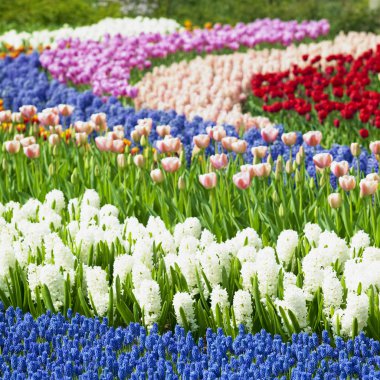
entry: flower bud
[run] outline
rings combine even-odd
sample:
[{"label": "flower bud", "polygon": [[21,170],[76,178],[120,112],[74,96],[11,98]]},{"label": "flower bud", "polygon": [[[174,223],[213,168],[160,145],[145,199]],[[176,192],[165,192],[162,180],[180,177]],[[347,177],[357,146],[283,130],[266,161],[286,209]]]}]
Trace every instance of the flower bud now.
[{"label": "flower bud", "polygon": [[311,177],[309,181],[309,185],[310,189],[314,189],[315,187],[315,182],[313,177]]},{"label": "flower bud", "polygon": [[142,168],[143,167],[145,163],[145,159],[143,155],[141,154],[137,154],[134,158],[133,160],[135,165],[139,168]]},{"label": "flower bud", "polygon": [[100,170],[98,165],[96,165],[94,169],[94,174],[97,178],[100,174]]},{"label": "flower bud", "polygon": [[126,159],[124,154],[118,154],[117,159],[117,161],[118,167],[122,169],[125,168],[126,164]]},{"label": "flower bud", "polygon": [[71,182],[72,184],[76,184],[77,180],[78,180],[78,176],[77,169],[75,168],[72,173],[71,178]]},{"label": "flower bud", "polygon": [[293,171],[293,165],[291,160],[287,160],[285,167],[285,169],[287,174],[291,174]]},{"label": "flower bud", "polygon": [[180,190],[184,190],[186,188],[186,184],[185,180],[183,176],[180,176],[178,182],[178,189]]},{"label": "flower bud", "polygon": [[282,219],[285,215],[283,204],[280,204],[279,209],[279,215]]},{"label": "flower bud", "polygon": [[331,193],[328,197],[328,202],[330,206],[330,207],[335,209],[340,207],[342,204],[342,198],[340,193]]},{"label": "flower bud", "polygon": [[155,169],[150,172],[151,179],[156,183],[160,183],[164,181],[164,176],[161,170],[159,169]]},{"label": "flower bud", "polygon": [[298,184],[302,182],[302,177],[300,172],[297,168],[295,171],[295,182]]},{"label": "flower bud", "polygon": [[360,145],[357,143],[351,143],[350,148],[351,154],[355,157],[359,156],[361,152]]},{"label": "flower bud", "polygon": [[131,133],[131,137],[134,142],[138,143],[140,140],[140,135],[138,131],[134,130]]},{"label": "flower bud", "polygon": [[55,171],[54,167],[55,166],[51,163],[48,168],[48,170],[49,176],[53,176]]},{"label": "flower bud", "polygon": [[143,136],[141,136],[140,140],[140,144],[143,148],[144,147],[146,146],[148,142],[146,137],[144,134]]}]

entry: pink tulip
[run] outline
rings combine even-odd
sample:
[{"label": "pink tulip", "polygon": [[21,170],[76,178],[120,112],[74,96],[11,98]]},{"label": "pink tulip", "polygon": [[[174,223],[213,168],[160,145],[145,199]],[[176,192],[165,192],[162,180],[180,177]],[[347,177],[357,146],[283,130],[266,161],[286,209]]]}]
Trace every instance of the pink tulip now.
[{"label": "pink tulip", "polygon": [[35,106],[31,105],[23,105],[25,106],[21,106],[19,109],[20,112],[25,119],[31,119],[37,113],[37,109]]},{"label": "pink tulip", "polygon": [[21,113],[19,112],[13,112],[11,115],[11,120],[12,122],[17,124],[18,123],[23,123],[24,121]]},{"label": "pink tulip", "polygon": [[228,165],[228,158],[226,154],[222,153],[223,154],[217,154],[210,156],[210,161],[213,167],[218,170],[224,168]]},{"label": "pink tulip", "polygon": [[244,172],[246,171],[250,173],[251,178],[256,177],[267,177],[270,175],[271,171],[271,165],[268,163],[258,163],[260,164],[248,165],[242,165],[241,167],[241,171]]},{"label": "pink tulip", "polygon": [[55,112],[51,111],[44,110],[43,112],[39,113],[38,114],[38,118],[39,122],[45,126],[54,126],[59,124],[59,117]]},{"label": "pink tulip", "polygon": [[361,180],[359,185],[360,187],[360,195],[361,197],[368,196],[375,194],[378,189],[379,183],[378,181],[365,178]]},{"label": "pink tulip", "polygon": [[233,143],[239,140],[235,137],[230,136],[226,136],[221,140],[222,146],[225,150],[230,151],[232,150],[232,143]]},{"label": "pink tulip", "polygon": [[371,180],[377,181],[380,182],[380,176],[376,173],[371,173],[367,175],[366,178],[366,179]]},{"label": "pink tulip", "polygon": [[246,152],[247,148],[247,142],[244,140],[237,140],[237,141],[232,143],[231,146],[232,149],[234,153],[238,154],[242,154]]},{"label": "pink tulip", "polygon": [[6,141],[5,143],[5,147],[8,153],[13,154],[18,153],[20,149],[20,145],[21,145],[19,141],[15,140],[11,141]]},{"label": "pink tulip", "polygon": [[250,164],[240,165],[241,172],[248,172],[250,174],[250,178],[253,179],[254,176],[253,165]]},{"label": "pink tulip", "polygon": [[169,173],[176,172],[181,166],[181,162],[179,158],[175,157],[166,157],[161,160],[161,165],[162,163],[163,169],[167,172],[171,172]]},{"label": "pink tulip", "polygon": [[331,154],[327,153],[320,153],[313,156],[313,161],[317,168],[322,169],[323,169],[330,166],[332,162],[332,158]]},{"label": "pink tulip", "polygon": [[160,183],[164,181],[164,176],[161,170],[159,169],[155,169],[150,172],[151,179],[156,183]]},{"label": "pink tulip", "polygon": [[171,152],[172,153],[177,152],[180,150],[181,146],[181,142],[179,138],[175,138],[166,136],[163,140],[156,141],[156,145],[159,150],[163,153],[167,153]]},{"label": "pink tulip", "polygon": [[226,136],[226,132],[223,126],[215,126],[213,127],[207,127],[206,129],[208,136],[216,141],[220,141]]},{"label": "pink tulip", "polygon": [[23,147],[26,147],[32,145],[36,143],[36,141],[35,137],[31,136],[30,137],[26,137],[21,139],[20,142]]},{"label": "pink tulip", "polygon": [[339,184],[341,188],[345,191],[349,191],[353,190],[356,186],[356,180],[354,176],[344,175],[340,177],[339,178]]},{"label": "pink tulip", "polygon": [[378,155],[380,155],[380,140],[372,142],[371,142],[369,147],[373,154]]},{"label": "pink tulip", "polygon": [[124,144],[123,140],[112,140],[111,151],[115,153],[124,153],[125,148],[125,144]]},{"label": "pink tulip", "polygon": [[75,137],[77,145],[80,146],[86,144],[88,141],[88,136],[86,132],[77,132],[76,134],[75,132]]},{"label": "pink tulip", "polygon": [[271,126],[270,126],[261,130],[261,135],[263,140],[268,143],[272,143],[277,139],[279,132],[279,130],[278,129]]},{"label": "pink tulip", "polygon": [[236,186],[240,189],[243,190],[247,189],[250,185],[251,181],[251,178],[249,172],[240,172],[234,175],[233,176],[233,181]]},{"label": "pink tulip", "polygon": [[100,151],[110,151],[112,147],[112,140],[108,139],[107,138],[102,136],[99,136],[95,138],[95,142],[97,147]]},{"label": "pink tulip", "polygon": [[14,140],[19,141],[21,141],[24,137],[24,135],[22,134],[15,134],[14,136]]},{"label": "pink tulip", "polygon": [[322,139],[322,133],[319,131],[309,131],[303,135],[303,139],[305,143],[309,146],[314,147],[320,144],[320,143]]},{"label": "pink tulip", "polygon": [[25,155],[29,158],[38,158],[40,155],[40,148],[39,144],[33,144],[28,146],[27,146],[23,148]]},{"label": "pink tulip", "polygon": [[58,144],[60,140],[59,135],[57,134],[51,134],[49,137],[48,142],[49,140],[49,144],[53,146],[58,145]]},{"label": "pink tulip", "polygon": [[211,173],[203,174],[204,175],[199,175],[199,181],[202,185],[203,187],[207,189],[211,189],[215,187],[217,184],[217,177],[216,173],[212,172]]},{"label": "pink tulip", "polygon": [[252,155],[256,158],[262,159],[263,158],[264,158],[267,153],[268,147],[266,146],[258,146],[256,147],[252,147],[251,150]]},{"label": "pink tulip", "polygon": [[68,117],[73,113],[74,109],[74,107],[70,105],[66,104],[59,104],[58,106],[58,110],[60,114],[64,117]]},{"label": "pink tulip", "polygon": [[170,134],[171,127],[168,125],[161,125],[156,127],[156,131],[159,136],[163,138],[165,136]]},{"label": "pink tulip", "polygon": [[134,163],[137,167],[141,168],[143,167],[145,163],[145,159],[143,155],[141,154],[137,154],[133,159]]},{"label": "pink tulip", "polygon": [[6,110],[4,111],[0,111],[0,122],[3,123],[8,123],[12,121],[12,112],[10,110]]},{"label": "pink tulip", "polygon": [[283,133],[281,137],[283,143],[288,146],[292,146],[296,143],[297,139],[297,136],[296,132],[291,132],[287,133]]},{"label": "pink tulip", "polygon": [[331,163],[331,170],[335,177],[341,177],[347,174],[349,170],[349,165],[347,161],[342,161],[338,162],[334,161]]},{"label": "pink tulip", "polygon": [[208,135],[204,134],[200,134],[198,135],[193,137],[193,141],[196,146],[200,149],[205,149],[209,146],[210,142],[210,138]]}]

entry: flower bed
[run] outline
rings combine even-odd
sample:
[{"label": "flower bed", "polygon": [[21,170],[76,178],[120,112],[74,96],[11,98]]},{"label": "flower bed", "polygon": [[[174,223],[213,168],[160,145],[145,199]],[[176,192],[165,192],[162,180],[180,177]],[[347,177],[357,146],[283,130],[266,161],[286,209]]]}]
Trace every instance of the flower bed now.
[{"label": "flower bed", "polygon": [[150,67],[152,58],[162,58],[179,51],[193,51],[210,53],[225,48],[236,50],[241,46],[252,47],[264,42],[277,43],[287,45],[294,41],[298,41],[307,37],[315,38],[328,32],[329,26],[326,20],[305,22],[299,24],[295,22],[282,22],[278,20],[262,19],[250,24],[239,23],[234,27],[227,25],[216,25],[211,29],[189,31],[171,34],[165,36],[157,34],[142,34],[136,37],[124,37],[118,36],[106,38],[102,41],[81,41],[74,39],[61,40],[56,49],[43,51],[40,59],[43,67],[47,68],[53,77],[63,82],[71,82],[77,85],[87,84],[91,86],[95,94],[130,97],[134,98],[137,94],[137,89],[129,84],[130,72],[133,67],[140,70]]}]

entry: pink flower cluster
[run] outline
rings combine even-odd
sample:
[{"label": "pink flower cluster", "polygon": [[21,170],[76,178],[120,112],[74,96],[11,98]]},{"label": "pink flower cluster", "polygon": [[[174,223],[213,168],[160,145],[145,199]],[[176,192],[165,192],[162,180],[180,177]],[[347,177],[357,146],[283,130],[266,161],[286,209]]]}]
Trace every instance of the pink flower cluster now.
[{"label": "pink flower cluster", "polygon": [[256,127],[258,123],[257,118],[253,118],[251,114],[242,112],[241,103],[251,91],[250,80],[253,74],[270,72],[287,71],[294,63],[304,68],[307,64],[306,56],[321,56],[320,65],[325,66],[328,55],[344,53],[357,57],[370,48],[375,48],[380,41],[380,36],[368,33],[353,33],[338,35],[334,40],[296,46],[292,45],[283,50],[275,49],[268,49],[257,51],[252,50],[245,53],[235,53],[231,55],[226,55],[199,57],[189,62],[182,61],[174,64],[169,67],[155,67],[151,73],[147,73],[137,86],[139,91],[135,101],[136,109],[149,108],[163,110],[176,110],[179,114],[184,114],[190,119],[197,115],[220,124],[227,123],[239,128],[243,126],[247,128]]},{"label": "pink flower cluster", "polygon": [[106,35],[102,41],[82,41],[78,39],[67,39],[60,41],[55,49],[43,51],[40,58],[42,66],[48,69],[54,78],[62,82],[71,82],[76,85],[90,85],[96,95],[126,96],[134,98],[137,94],[137,88],[129,85],[129,81],[131,69],[136,68],[142,70],[151,66],[151,59],[162,58],[179,51],[193,51],[209,53],[226,48],[236,50],[243,46],[251,48],[263,42],[287,45],[294,41],[299,41],[307,37],[314,38],[328,33],[329,25],[326,20],[316,21],[305,21],[301,23],[294,21],[284,22],[279,20],[264,19],[248,24],[239,23],[235,26],[217,24],[211,29],[178,32],[169,35],[151,34],[140,34],[139,36],[125,37],[118,35],[111,37]]}]

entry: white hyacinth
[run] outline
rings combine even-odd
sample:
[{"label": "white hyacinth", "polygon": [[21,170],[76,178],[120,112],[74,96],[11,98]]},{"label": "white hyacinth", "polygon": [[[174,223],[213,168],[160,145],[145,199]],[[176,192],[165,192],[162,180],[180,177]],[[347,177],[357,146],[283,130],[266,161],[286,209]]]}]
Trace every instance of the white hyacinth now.
[{"label": "white hyacinth", "polygon": [[179,325],[183,326],[183,320],[181,316],[180,309],[182,308],[185,315],[186,319],[190,326],[191,330],[196,330],[197,328],[195,317],[195,313],[193,303],[194,305],[194,301],[190,294],[185,292],[179,292],[174,295],[173,300],[173,304],[177,322]]},{"label": "white hyacinth", "polygon": [[87,284],[87,292],[89,296],[91,296],[93,302],[97,312],[100,316],[104,316],[107,311],[109,303],[109,291],[108,287],[107,274],[102,268],[98,267],[86,267],[85,270],[85,280]]},{"label": "white hyacinth", "polygon": [[235,294],[233,300],[233,309],[235,317],[236,323],[238,326],[242,324],[247,327],[249,331],[252,329],[252,324],[253,320],[252,319],[253,309],[251,295],[248,291],[242,290],[238,290]]},{"label": "white hyacinth", "polygon": [[296,248],[298,244],[298,235],[296,231],[290,230],[286,230],[281,232],[277,240],[276,250],[279,258],[282,261],[287,265],[289,264],[291,260]]}]

